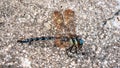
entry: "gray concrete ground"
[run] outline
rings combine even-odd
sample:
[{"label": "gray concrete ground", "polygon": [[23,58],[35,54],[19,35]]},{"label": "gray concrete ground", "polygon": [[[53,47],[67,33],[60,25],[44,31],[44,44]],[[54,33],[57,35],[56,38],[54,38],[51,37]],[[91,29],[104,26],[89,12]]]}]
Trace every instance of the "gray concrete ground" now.
[{"label": "gray concrete ground", "polygon": [[[117,11],[120,10],[120,1],[118,0],[67,0],[0,0],[0,68],[120,68],[120,13]],[[61,49],[57,47],[53,47],[54,43],[53,41],[41,41],[33,42],[31,45],[27,44],[21,44],[16,42],[18,39],[23,38],[37,37],[44,36],[50,36],[55,34],[55,31],[54,26],[52,22],[51,15],[53,11],[58,10],[63,10],[67,9],[69,8],[75,11],[75,14],[76,32],[77,35],[82,35],[82,36],[85,41],[82,51],[86,53],[84,55],[80,54],[76,57],[72,58],[68,57],[65,53],[65,49]]]}]

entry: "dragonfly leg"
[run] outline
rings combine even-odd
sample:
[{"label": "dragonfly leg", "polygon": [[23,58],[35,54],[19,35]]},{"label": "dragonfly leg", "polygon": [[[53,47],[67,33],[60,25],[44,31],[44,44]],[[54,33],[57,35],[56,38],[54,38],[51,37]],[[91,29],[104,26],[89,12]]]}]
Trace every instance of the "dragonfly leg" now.
[{"label": "dragonfly leg", "polygon": [[72,58],[72,54],[71,56],[72,50],[74,46],[73,45],[67,49],[66,50],[66,54],[70,57]]}]

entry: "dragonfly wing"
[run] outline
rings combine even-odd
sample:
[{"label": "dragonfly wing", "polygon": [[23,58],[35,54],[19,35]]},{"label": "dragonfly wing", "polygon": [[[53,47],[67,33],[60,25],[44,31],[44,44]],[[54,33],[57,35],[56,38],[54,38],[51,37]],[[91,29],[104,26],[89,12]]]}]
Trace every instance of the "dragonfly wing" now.
[{"label": "dragonfly wing", "polygon": [[64,20],[65,30],[66,33],[75,33],[75,25],[74,21],[75,17],[74,19],[75,15],[74,11],[70,9],[66,9],[63,13]]},{"label": "dragonfly wing", "polygon": [[52,19],[53,17],[53,22],[56,28],[57,33],[58,32],[61,32],[63,28],[61,27],[65,24],[62,22],[64,22],[62,13],[61,13],[58,11],[54,11],[53,15]]},{"label": "dragonfly wing", "polygon": [[64,48],[69,46],[69,42],[67,41],[63,41],[60,39],[64,36],[57,34],[59,35],[56,35],[57,38],[54,42],[55,45],[61,48]]}]

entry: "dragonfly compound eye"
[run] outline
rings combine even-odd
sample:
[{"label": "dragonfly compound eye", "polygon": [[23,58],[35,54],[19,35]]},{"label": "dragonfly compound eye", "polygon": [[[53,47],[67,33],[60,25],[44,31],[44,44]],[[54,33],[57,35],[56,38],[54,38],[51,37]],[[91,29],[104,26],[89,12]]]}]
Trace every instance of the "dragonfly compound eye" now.
[{"label": "dragonfly compound eye", "polygon": [[80,46],[81,45],[83,45],[84,41],[85,40],[79,39]]}]

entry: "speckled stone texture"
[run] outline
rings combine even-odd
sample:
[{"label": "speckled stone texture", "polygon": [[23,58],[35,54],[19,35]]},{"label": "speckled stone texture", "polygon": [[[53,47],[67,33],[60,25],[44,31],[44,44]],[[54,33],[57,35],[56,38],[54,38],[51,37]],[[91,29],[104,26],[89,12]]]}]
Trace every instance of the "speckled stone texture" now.
[{"label": "speckled stone texture", "polygon": [[[0,68],[120,68],[120,28],[113,25],[117,23],[119,24],[120,22],[120,15],[113,16],[115,12],[116,13],[119,9],[120,11],[120,1],[118,0],[66,0],[0,0]],[[45,36],[53,36],[55,35],[55,31],[51,16],[53,12],[53,11],[57,10],[62,11],[69,8],[71,9],[75,12],[75,16],[76,30],[76,34],[78,35],[82,35],[82,36],[85,41],[82,50],[86,54],[80,54],[75,57],[71,58],[66,55],[65,50],[66,49],[61,49],[57,47],[54,47],[54,42],[52,41],[37,41],[32,43],[31,45],[27,44],[21,44],[16,42],[18,39],[23,38],[27,38]],[[108,18],[112,18],[110,17],[115,17],[110,20],[108,20]],[[116,21],[117,20],[117,22],[111,23],[115,20]],[[118,16],[118,19],[114,19],[117,17],[115,16]],[[106,21],[106,23],[104,22],[102,21]]]}]

